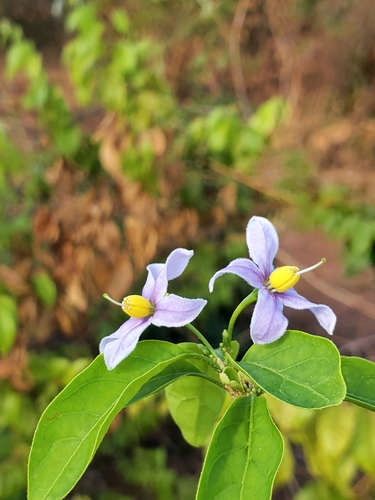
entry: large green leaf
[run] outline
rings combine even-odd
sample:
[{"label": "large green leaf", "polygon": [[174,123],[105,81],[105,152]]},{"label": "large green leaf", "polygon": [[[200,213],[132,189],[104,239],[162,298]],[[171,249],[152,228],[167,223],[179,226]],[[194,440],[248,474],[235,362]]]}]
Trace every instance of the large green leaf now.
[{"label": "large green leaf", "polygon": [[209,380],[214,383],[217,383],[218,378],[213,378],[206,374],[204,370],[201,370],[189,361],[184,359],[174,362],[167,366],[164,370],[153,377],[145,384],[142,387],[138,393],[129,401],[128,406],[164,388],[170,384],[183,377],[194,375]]},{"label": "large green leaf", "polygon": [[[198,447],[203,445],[211,434],[223,408],[226,396],[226,391],[219,386],[212,383],[212,381],[196,377],[185,377],[177,380],[166,388],[165,392],[169,410],[173,418],[179,427],[186,441],[192,445]],[[210,366],[202,366],[202,371],[206,369],[208,374],[212,373],[212,379],[214,380],[215,373]]]},{"label": "large green leaf", "polygon": [[368,409],[375,412],[375,365],[373,362],[357,357],[348,357],[342,356],[342,371],[345,382],[347,386],[347,394],[345,399],[350,402]]},{"label": "large green leaf", "polygon": [[139,343],[134,352],[112,371],[107,370],[102,356],[97,357],[92,364],[71,381],[68,385],[52,402],[43,414],[36,430],[29,458],[29,500],[61,500],[72,489],[87,467],[114,417],[139,391],[145,383],[172,363],[184,359],[205,358],[187,351],[182,347],[167,342],[155,341],[144,341]]},{"label": "large green leaf", "polygon": [[198,487],[196,500],[247,500],[251,498],[258,500],[270,500],[274,479],[283,455],[283,441],[280,433],[270,417],[264,397],[243,396],[235,399],[217,426],[208,449]]},{"label": "large green leaf", "polygon": [[346,393],[346,386],[341,373],[339,352],[332,342],[324,338],[307,334],[303,332],[289,330],[278,340],[272,343],[264,345],[254,344],[245,355],[240,365],[249,375],[264,391],[285,402],[301,408],[317,409],[340,404],[344,398]]}]

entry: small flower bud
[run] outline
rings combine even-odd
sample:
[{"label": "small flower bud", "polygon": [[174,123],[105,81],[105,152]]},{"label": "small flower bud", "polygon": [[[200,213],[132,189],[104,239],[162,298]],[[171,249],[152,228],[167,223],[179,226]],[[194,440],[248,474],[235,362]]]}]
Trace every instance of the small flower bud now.
[{"label": "small flower bud", "polygon": [[197,344],[197,346],[204,355],[209,357],[211,353],[210,352],[208,348],[202,344]]},{"label": "small flower bud", "polygon": [[131,295],[124,298],[122,302],[122,310],[127,314],[132,317],[137,318],[141,318],[153,315],[155,311],[155,308],[145,297],[137,295]]}]

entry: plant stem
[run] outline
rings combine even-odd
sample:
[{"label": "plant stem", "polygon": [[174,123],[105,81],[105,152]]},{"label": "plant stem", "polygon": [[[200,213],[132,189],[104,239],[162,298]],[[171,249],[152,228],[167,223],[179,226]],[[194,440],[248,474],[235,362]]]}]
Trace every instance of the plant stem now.
[{"label": "plant stem", "polygon": [[237,372],[241,372],[242,374],[252,385],[253,386],[257,387],[257,386],[248,373],[232,358],[228,352],[226,352],[225,355],[225,360],[227,364],[228,365],[235,369],[236,369]]},{"label": "plant stem", "polygon": [[234,325],[240,313],[249,305],[257,300],[258,290],[259,289],[254,289],[250,294],[241,301],[241,303],[237,306],[232,315],[229,322],[227,332],[228,332],[229,342],[231,341],[233,335],[233,331]]},{"label": "plant stem", "polygon": [[198,338],[213,355],[214,355],[216,359],[218,356],[214,349],[199,330],[191,324],[188,324],[184,326],[187,327],[191,332],[195,334]]}]

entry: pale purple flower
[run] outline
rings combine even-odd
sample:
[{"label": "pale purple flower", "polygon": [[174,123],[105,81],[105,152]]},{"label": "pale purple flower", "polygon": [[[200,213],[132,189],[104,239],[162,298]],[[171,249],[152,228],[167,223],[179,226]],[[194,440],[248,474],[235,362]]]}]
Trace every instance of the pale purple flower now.
[{"label": "pale purple flower", "polygon": [[246,281],[251,286],[258,289],[258,295],[250,325],[250,335],[254,343],[265,344],[275,341],[285,333],[288,324],[288,320],[283,313],[284,306],[299,310],[308,308],[316,317],[321,326],[330,334],[332,334],[336,323],[336,316],[328,306],[312,303],[300,295],[292,287],[280,293],[270,286],[269,277],[274,270],[273,261],[278,249],[278,237],[275,229],[271,222],[262,217],[255,216],[250,219],[246,231],[246,239],[251,259],[241,258],[235,259],[227,266],[216,273],[210,280],[209,288],[212,293],[215,280],[220,276],[226,273],[234,273]]},{"label": "pale purple flower", "polygon": [[125,310],[129,310],[128,314],[132,316],[131,307],[127,307],[127,298],[136,297],[150,306],[149,313],[144,317],[131,317],[114,333],[102,339],[98,349],[103,353],[107,369],[113,369],[134,350],[141,334],[150,325],[172,327],[180,327],[186,325],[195,319],[206,305],[207,301],[203,299],[189,299],[180,297],[176,295],[167,293],[168,282],[182,274],[194,252],[183,248],[179,248],[171,252],[164,264],[151,264],[147,267],[148,273],[147,279],[142,291],[142,296],[132,296],[124,298],[123,302],[118,304]]}]

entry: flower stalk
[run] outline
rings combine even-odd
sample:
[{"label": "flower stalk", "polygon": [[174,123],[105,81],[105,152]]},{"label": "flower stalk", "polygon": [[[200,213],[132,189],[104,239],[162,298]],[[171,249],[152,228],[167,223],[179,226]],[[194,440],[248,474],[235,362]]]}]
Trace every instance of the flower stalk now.
[{"label": "flower stalk", "polygon": [[243,310],[248,306],[253,303],[257,300],[258,293],[258,289],[254,289],[248,296],[244,298],[238,306],[237,306],[232,315],[229,322],[227,332],[227,336],[228,340],[227,341],[229,346],[233,336],[233,331],[234,325],[238,317]]}]

